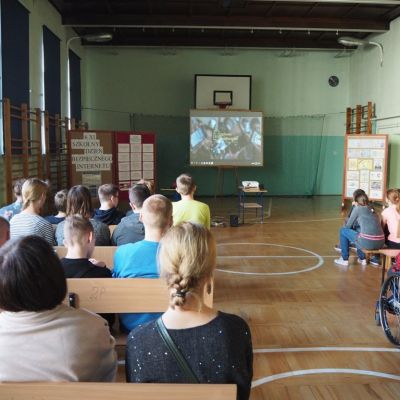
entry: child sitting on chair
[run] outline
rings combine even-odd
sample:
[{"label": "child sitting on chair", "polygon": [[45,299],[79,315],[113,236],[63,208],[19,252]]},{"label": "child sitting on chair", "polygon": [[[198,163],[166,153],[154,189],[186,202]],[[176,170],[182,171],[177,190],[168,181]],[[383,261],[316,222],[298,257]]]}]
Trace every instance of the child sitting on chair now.
[{"label": "child sitting on chair", "polygon": [[[350,211],[345,219],[345,224],[346,224],[350,217],[355,207],[356,203],[355,198],[360,194],[366,194],[364,190],[360,189],[356,189],[353,193],[353,198]],[[351,227],[353,229],[359,232],[360,228],[358,224],[357,223]],[[336,244],[338,245],[335,245],[335,250],[339,252],[341,252],[341,248],[340,244]],[[354,243],[351,243],[349,247],[351,248],[349,249],[356,251],[356,247]]]},{"label": "child sitting on chair", "polygon": [[[356,196],[355,199],[356,204],[345,226],[340,229],[340,243],[342,256],[334,261],[336,265],[348,266],[349,250],[350,243],[354,243],[356,245],[358,257],[358,262],[363,265],[367,265],[367,261],[365,255],[362,251],[362,248],[372,250],[381,248],[384,244],[385,240],[384,234],[378,217],[374,211],[369,205],[369,200],[366,194],[361,193]],[[357,223],[361,230],[358,232],[352,228]]]},{"label": "child sitting on chair", "polygon": [[55,208],[58,213],[55,216],[53,215],[44,218],[52,224],[55,225],[65,220],[66,214],[67,198],[68,190],[64,189],[57,192],[54,197],[54,204]]},{"label": "child sitting on chair", "polygon": [[117,186],[113,184],[105,184],[100,186],[98,190],[98,194],[100,202],[100,208],[95,210],[94,219],[99,221],[107,225],[115,225],[119,224],[121,220],[125,215],[117,209],[119,201],[119,190]]}]

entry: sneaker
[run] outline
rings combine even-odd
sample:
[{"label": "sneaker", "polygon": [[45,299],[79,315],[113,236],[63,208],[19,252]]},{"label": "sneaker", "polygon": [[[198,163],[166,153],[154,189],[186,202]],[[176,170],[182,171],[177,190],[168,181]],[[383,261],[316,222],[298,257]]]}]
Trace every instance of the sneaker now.
[{"label": "sneaker", "polygon": [[344,266],[348,266],[349,263],[348,260],[344,260],[341,256],[340,258],[334,260],[334,263],[338,265]]},{"label": "sneaker", "polygon": [[369,262],[370,262],[370,264],[375,266],[379,266],[381,265],[380,261],[380,257],[378,255],[377,257],[375,256],[371,258]]},{"label": "sneaker", "polygon": [[366,266],[367,265],[367,261],[366,259],[362,259],[358,258],[357,261],[357,262],[363,266]]},{"label": "sneaker", "polygon": [[334,250],[340,253],[341,253],[341,249],[340,245],[336,244],[334,247]]}]

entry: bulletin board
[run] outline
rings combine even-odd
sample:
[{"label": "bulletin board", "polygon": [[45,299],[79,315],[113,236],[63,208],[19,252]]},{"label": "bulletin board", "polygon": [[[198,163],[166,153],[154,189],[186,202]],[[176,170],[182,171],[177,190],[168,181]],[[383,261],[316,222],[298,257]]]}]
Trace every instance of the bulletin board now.
[{"label": "bulletin board", "polygon": [[364,190],[367,194],[370,200],[377,201],[384,201],[386,192],[387,170],[388,148],[388,135],[346,135],[345,140],[345,158],[343,188],[343,199],[352,199],[354,191],[359,188]]},{"label": "bulletin board", "polygon": [[88,187],[93,197],[97,197],[97,190],[100,185],[113,182],[114,151],[113,138],[113,133],[109,131],[91,131],[73,130],[67,132],[69,177],[69,187],[80,184]]},{"label": "bulletin board", "polygon": [[154,133],[136,132],[115,132],[114,138],[115,140],[115,156],[116,162],[115,173],[113,182],[119,186],[120,192],[120,198],[124,199],[128,199],[128,191],[131,186],[142,178],[151,182],[155,185],[156,181],[155,177],[156,169],[156,137]]}]

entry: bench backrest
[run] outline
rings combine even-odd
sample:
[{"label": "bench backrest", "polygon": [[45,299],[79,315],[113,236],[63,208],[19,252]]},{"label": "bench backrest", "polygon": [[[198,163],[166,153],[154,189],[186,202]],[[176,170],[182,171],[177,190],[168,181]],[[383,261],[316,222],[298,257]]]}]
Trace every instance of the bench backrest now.
[{"label": "bench backrest", "polygon": [[236,385],[232,384],[167,384],[145,383],[136,384],[128,383],[100,383],[66,382],[27,382],[25,383],[4,383],[0,384],[0,398],[3,400],[33,400],[37,399],[44,400],[68,400],[72,399],[87,400],[108,400],[112,399],[125,400],[156,400],[160,399],[167,400],[236,400]]},{"label": "bench backrest", "polygon": [[[96,246],[93,253],[92,258],[94,258],[99,261],[104,261],[106,265],[109,269],[113,269],[113,264],[114,254],[117,248],[117,246]],[[67,248],[63,246],[54,246],[54,251],[55,249],[56,253],[60,259],[64,257],[66,257],[65,256],[67,252]]]},{"label": "bench backrest", "polygon": [[[84,308],[97,313],[116,313],[151,312],[163,312],[168,308],[169,300],[169,294],[164,279],[128,278],[119,279],[113,278],[67,278],[68,292],[75,294],[77,308]],[[205,303],[212,308],[213,300],[213,293],[205,295]],[[68,305],[68,294],[65,301]]]}]

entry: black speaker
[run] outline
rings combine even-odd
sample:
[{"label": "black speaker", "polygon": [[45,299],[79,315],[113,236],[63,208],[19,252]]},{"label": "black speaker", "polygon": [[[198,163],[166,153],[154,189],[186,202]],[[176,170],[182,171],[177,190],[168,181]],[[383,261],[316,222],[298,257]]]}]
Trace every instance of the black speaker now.
[{"label": "black speaker", "polygon": [[239,225],[239,216],[237,215],[230,215],[230,226],[233,227],[238,227]]}]

